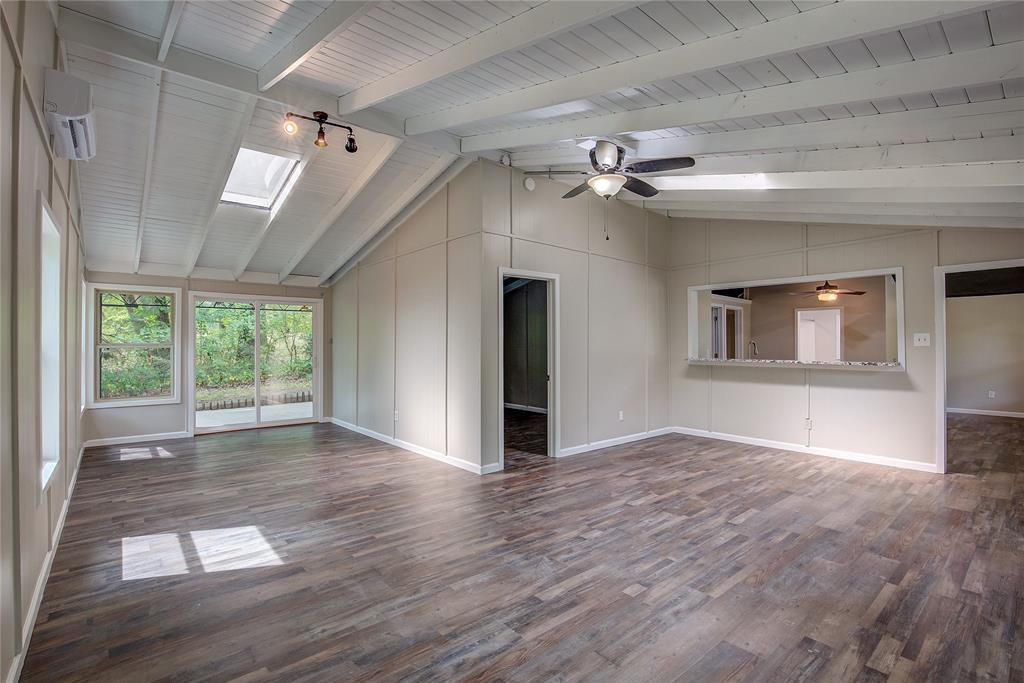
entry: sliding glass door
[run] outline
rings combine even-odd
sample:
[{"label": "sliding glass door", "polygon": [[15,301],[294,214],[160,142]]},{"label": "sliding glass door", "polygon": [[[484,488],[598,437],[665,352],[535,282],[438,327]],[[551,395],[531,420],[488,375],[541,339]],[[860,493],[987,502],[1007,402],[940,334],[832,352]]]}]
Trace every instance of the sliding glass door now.
[{"label": "sliding glass door", "polygon": [[290,300],[232,299],[193,295],[193,397],[194,425],[196,433],[314,421],[319,417],[318,337],[319,323],[318,303]]}]

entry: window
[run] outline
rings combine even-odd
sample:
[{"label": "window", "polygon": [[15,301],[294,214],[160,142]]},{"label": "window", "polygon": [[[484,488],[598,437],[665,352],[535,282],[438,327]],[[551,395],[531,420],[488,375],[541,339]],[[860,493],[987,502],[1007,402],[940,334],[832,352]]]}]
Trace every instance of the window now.
[{"label": "window", "polygon": [[297,160],[244,148],[240,148],[220,201],[268,209],[274,204],[297,164]]},{"label": "window", "polygon": [[40,419],[41,487],[46,488],[60,461],[62,408],[61,393],[61,334],[62,298],[61,294],[62,248],[60,231],[48,207],[41,197],[40,204],[41,236],[40,247],[40,299],[39,318],[40,376],[39,411]]},{"label": "window", "polygon": [[177,329],[179,290],[147,287],[124,288],[93,284],[89,286],[91,332],[89,404],[92,408],[177,402],[179,357]]}]

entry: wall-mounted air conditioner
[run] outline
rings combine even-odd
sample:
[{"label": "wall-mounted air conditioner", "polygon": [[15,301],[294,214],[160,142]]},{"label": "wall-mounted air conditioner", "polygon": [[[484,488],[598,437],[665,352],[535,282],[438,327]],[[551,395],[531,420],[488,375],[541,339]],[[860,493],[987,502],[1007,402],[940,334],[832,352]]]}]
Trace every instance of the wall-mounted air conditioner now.
[{"label": "wall-mounted air conditioner", "polygon": [[92,92],[90,83],[60,71],[47,69],[45,74],[44,93],[44,110],[46,122],[53,139],[53,150],[56,157],[70,159],[89,159],[96,155],[96,128],[92,112]]}]

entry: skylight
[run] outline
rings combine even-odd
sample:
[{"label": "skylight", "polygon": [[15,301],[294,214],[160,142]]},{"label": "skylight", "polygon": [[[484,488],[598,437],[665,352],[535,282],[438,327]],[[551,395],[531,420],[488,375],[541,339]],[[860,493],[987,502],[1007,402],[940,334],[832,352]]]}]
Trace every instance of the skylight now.
[{"label": "skylight", "polygon": [[292,159],[245,148],[240,148],[220,201],[268,209],[273,205],[297,163]]}]

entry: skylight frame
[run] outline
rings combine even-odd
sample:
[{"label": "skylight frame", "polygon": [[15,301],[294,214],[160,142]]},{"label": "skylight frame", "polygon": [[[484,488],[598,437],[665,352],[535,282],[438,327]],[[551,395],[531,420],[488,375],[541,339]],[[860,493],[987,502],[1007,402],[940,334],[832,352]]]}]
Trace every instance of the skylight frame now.
[{"label": "skylight frame", "polygon": [[[220,199],[220,203],[267,211],[271,211],[282,202],[295,185],[292,181],[301,165],[301,159],[292,156],[245,147],[241,147],[236,157]],[[266,191],[265,195],[258,189],[260,172],[265,176],[268,170],[275,162],[281,166],[274,173],[272,180],[266,184]],[[241,168],[239,164],[250,164],[250,169]],[[253,168],[254,163],[263,165]],[[243,177],[247,174],[255,177]],[[232,189],[233,181],[236,187]],[[247,182],[250,187],[244,187]]]}]

